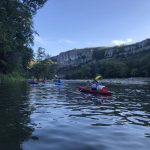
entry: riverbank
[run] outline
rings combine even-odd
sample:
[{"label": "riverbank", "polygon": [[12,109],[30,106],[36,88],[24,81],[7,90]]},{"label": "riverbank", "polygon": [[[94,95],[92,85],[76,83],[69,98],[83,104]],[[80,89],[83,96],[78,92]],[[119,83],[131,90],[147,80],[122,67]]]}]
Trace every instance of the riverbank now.
[{"label": "riverbank", "polygon": [[[102,79],[101,82],[105,84],[105,83],[114,84],[125,84],[123,85],[128,84],[142,84],[140,85],[145,84],[143,85],[148,84],[150,84],[150,78],[139,77],[135,77],[133,78],[121,78],[107,79]],[[88,79],[84,80],[79,79],[75,80],[64,80],[62,81],[71,82],[79,82],[79,83],[83,82],[92,81],[91,79],[87,80]]]},{"label": "riverbank", "polygon": [[6,74],[0,74],[0,83],[7,82],[21,81],[24,81],[26,79],[24,77],[19,74],[14,72],[15,73],[4,75]]}]

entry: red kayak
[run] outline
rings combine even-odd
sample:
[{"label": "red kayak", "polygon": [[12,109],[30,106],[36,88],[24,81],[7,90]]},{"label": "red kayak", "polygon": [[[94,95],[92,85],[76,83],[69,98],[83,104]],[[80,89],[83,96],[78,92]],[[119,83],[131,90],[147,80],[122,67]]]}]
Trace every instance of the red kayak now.
[{"label": "red kayak", "polygon": [[104,86],[100,91],[95,90],[91,90],[91,89],[85,86],[80,86],[79,89],[80,92],[91,93],[89,94],[100,95],[110,96],[113,94],[107,89],[108,88]]}]

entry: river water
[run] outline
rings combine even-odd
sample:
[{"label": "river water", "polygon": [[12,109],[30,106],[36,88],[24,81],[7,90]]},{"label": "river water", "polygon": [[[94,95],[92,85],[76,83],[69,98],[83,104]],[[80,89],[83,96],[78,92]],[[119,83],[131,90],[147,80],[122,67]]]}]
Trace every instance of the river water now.
[{"label": "river water", "polygon": [[108,97],[99,96],[95,96],[88,94],[80,93],[77,89],[79,85],[84,85],[85,81],[65,81],[64,86],[55,86],[53,83],[49,82],[45,84],[41,84],[36,86],[29,85],[26,83],[12,83],[0,85],[0,150],[134,150],[150,150],[150,84],[146,81],[141,80],[129,82],[126,80],[116,80],[116,82],[112,82],[109,79],[105,84],[113,93],[113,95]]}]

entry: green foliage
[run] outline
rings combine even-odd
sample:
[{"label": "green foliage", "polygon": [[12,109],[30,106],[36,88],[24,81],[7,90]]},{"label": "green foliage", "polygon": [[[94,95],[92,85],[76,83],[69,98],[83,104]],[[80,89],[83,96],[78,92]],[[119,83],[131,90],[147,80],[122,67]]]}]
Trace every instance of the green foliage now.
[{"label": "green foliage", "polygon": [[127,64],[130,69],[130,75],[136,77],[141,77],[139,76],[144,77],[150,77],[150,60],[149,62],[150,58],[150,53],[147,53],[143,54],[143,56],[139,56],[134,58],[130,58],[127,60],[126,61]]},{"label": "green foliage", "polygon": [[9,82],[18,81],[22,81],[26,79],[22,78],[24,77],[19,74],[21,73],[15,72],[10,73],[12,74],[3,75],[5,74],[0,74],[0,83],[5,82]]},{"label": "green foliage", "polygon": [[1,0],[0,3],[0,69],[1,67],[0,72],[2,74],[11,74],[17,70],[19,71],[17,72],[24,71],[22,72],[27,71],[28,67],[30,61],[33,56],[33,52],[31,48],[31,47],[33,43],[33,33],[36,33],[33,29],[33,25],[32,18],[33,16],[40,7],[42,7],[46,0]]},{"label": "green foliage", "polygon": [[109,77],[113,78],[118,77],[127,77],[129,72],[128,73],[128,68],[126,64],[117,60],[111,59],[106,59],[104,60],[103,58],[103,60],[92,62],[94,63],[90,63],[82,66],[78,71],[74,72],[70,78],[74,78],[74,76],[78,76],[78,78],[86,79],[87,78],[93,78],[97,75],[95,74],[100,74],[105,78],[109,78]]},{"label": "green foliage", "polygon": [[125,63],[115,59],[106,59],[102,60],[97,63],[98,67],[97,68],[97,72],[102,74],[103,76],[107,78],[112,77],[112,78],[119,77],[127,77],[128,75],[128,68],[126,64]]},{"label": "green foliage", "polygon": [[54,75],[55,71],[56,65],[55,63],[51,61],[44,60],[40,62],[39,62],[32,66],[31,71],[30,69],[31,75],[32,76],[33,76],[37,78],[38,79],[42,78],[43,79],[52,79]]},{"label": "green foliage", "polygon": [[55,73],[57,66],[57,64],[51,60],[50,56],[45,53],[45,49],[44,49],[40,47],[38,50],[36,62],[31,66],[30,71],[30,75],[36,77],[38,79],[42,78],[43,79],[52,79]]},{"label": "green foliage", "polygon": [[45,53],[45,49],[41,47],[38,48],[37,57],[37,61],[43,61],[41,60],[45,59],[46,55]]},{"label": "green foliage", "polygon": [[79,70],[77,69],[73,71],[72,72],[67,74],[66,77],[66,78],[71,79],[69,78],[76,79],[89,79],[87,78],[91,77],[91,69],[88,65],[85,65],[81,66],[81,68]]},{"label": "green foliage", "polygon": [[95,60],[86,64],[85,64],[74,70],[70,71],[66,73],[66,78],[71,79],[81,79],[94,78],[98,72],[98,74],[100,74],[105,78],[113,78],[136,77],[150,77],[150,54],[148,53],[147,53],[134,57],[129,57],[125,59],[119,59],[115,58],[103,59]]},{"label": "green foliage", "polygon": [[104,58],[105,50],[107,48],[103,47],[98,47],[100,48],[95,48],[93,52],[93,59],[100,60],[98,59],[103,59]]}]

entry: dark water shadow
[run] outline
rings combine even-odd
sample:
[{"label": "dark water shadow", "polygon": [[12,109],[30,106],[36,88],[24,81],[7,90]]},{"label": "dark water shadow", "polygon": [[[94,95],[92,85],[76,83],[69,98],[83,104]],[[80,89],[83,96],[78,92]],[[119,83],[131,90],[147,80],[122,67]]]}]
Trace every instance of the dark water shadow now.
[{"label": "dark water shadow", "polygon": [[0,149],[5,150],[21,150],[22,148],[22,144],[25,140],[29,138],[33,131],[33,128],[29,125],[30,121],[30,115],[32,110],[31,110],[29,98],[29,91],[28,87],[26,83],[8,83],[10,84],[6,84],[0,85]]}]

